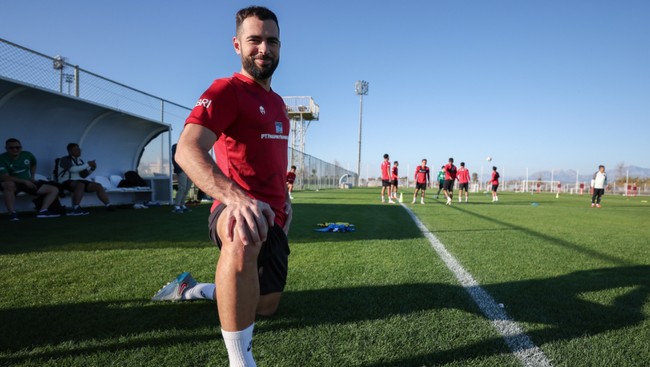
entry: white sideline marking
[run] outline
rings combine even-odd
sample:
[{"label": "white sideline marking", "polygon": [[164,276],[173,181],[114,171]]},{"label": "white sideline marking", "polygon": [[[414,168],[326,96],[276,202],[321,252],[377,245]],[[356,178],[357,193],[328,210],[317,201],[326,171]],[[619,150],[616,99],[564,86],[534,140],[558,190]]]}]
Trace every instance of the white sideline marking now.
[{"label": "white sideline marking", "polygon": [[424,225],[406,205],[401,204],[414,221],[420,230],[449,269],[453,272],[455,276],[484,314],[491,322],[493,326],[503,337],[506,343],[516,357],[521,361],[524,366],[539,367],[552,367],[551,363],[540,348],[535,345],[532,341],[523,331],[506,313],[496,302],[489,293],[487,293],[447,250],[444,246]]}]

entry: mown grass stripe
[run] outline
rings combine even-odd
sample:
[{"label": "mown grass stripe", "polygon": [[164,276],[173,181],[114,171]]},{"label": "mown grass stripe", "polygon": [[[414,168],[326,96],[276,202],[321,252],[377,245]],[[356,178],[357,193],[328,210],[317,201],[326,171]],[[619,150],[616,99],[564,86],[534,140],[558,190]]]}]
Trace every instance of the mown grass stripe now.
[{"label": "mown grass stripe", "polygon": [[539,367],[551,367],[552,365],[542,350],[534,344],[530,338],[523,331],[516,322],[511,319],[503,309],[478,283],[446,249],[433,233],[432,234],[413,212],[406,205],[401,204],[416,224],[422,233],[429,241],[434,249],[449,269],[453,273],[460,283],[480,309],[485,316],[490,320],[493,326],[503,337],[506,343],[516,357],[521,361],[524,366]]}]

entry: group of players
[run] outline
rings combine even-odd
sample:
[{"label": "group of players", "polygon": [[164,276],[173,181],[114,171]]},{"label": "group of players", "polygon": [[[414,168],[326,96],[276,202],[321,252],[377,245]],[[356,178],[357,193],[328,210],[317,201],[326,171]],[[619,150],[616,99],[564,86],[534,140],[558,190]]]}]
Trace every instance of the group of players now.
[{"label": "group of players", "polygon": [[[469,170],[465,167],[465,163],[461,161],[459,169],[454,164],[454,158],[449,158],[448,163],[442,166],[437,178],[439,185],[438,192],[435,197],[437,200],[442,190],[446,200],[445,205],[452,205],[454,181],[458,179],[459,196],[457,201],[461,204],[464,191],[465,202],[468,202],[468,193],[470,178]],[[394,203],[397,202],[398,181],[399,181],[398,169],[399,163],[395,160],[391,166],[389,154],[384,154],[381,166],[381,173],[382,183],[381,198],[382,202]],[[419,193],[420,193],[420,203],[425,205],[425,193],[427,188],[431,186],[430,174],[430,170],[427,164],[427,159],[422,159],[421,164],[416,167],[414,177],[416,186],[411,204],[415,204]],[[492,167],[493,169],[490,181],[492,196],[492,202],[498,201],[498,197],[497,192],[499,184],[499,174],[496,167]]]}]

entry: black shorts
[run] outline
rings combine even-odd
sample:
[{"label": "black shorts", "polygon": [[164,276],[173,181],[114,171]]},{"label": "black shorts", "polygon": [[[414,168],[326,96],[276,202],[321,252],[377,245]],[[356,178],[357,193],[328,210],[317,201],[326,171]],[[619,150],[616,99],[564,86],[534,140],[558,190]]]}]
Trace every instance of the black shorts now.
[{"label": "black shorts", "polygon": [[497,192],[498,186],[500,185],[496,184],[496,185],[493,184],[491,189],[493,192]]},{"label": "black shorts", "polygon": [[398,180],[396,179],[392,180],[391,181],[391,185],[397,187],[398,185]]},{"label": "black shorts", "polygon": [[443,186],[443,190],[452,191],[453,191],[454,181],[455,180],[444,180]]},{"label": "black shorts", "polygon": [[443,189],[444,183],[444,181],[439,181],[439,189]]},{"label": "black shorts", "polygon": [[[22,183],[16,183],[16,189],[15,194],[22,192],[35,196],[39,196],[38,195],[37,191],[44,185],[49,184],[45,181],[40,180],[35,182],[36,187],[37,188],[33,189],[28,188],[26,184]],[[0,185],[0,191],[3,191],[2,185]]]},{"label": "black shorts", "polygon": [[[268,232],[267,239],[262,245],[258,258],[258,267],[260,295],[264,295],[283,291],[286,284],[288,269],[288,257],[290,253],[287,236],[279,225],[275,224]],[[222,212],[227,207],[223,204],[219,204],[209,216],[209,235],[211,240],[221,249],[222,243],[218,236],[216,226],[218,218]]]},{"label": "black shorts", "polygon": [[71,191],[75,191],[72,187],[72,183],[77,182],[82,183],[84,186],[84,192],[89,192],[88,189],[88,185],[92,183],[94,183],[93,182],[86,180],[65,180],[61,185],[61,186],[64,190]]},{"label": "black shorts", "polygon": [[382,187],[389,187],[391,185],[390,180],[382,180]]},{"label": "black shorts", "polygon": [[427,184],[425,183],[416,183],[416,190],[421,190],[425,191],[427,186]]},{"label": "black shorts", "polygon": [[465,183],[459,183],[459,190],[463,190],[468,191],[469,183],[467,182]]}]

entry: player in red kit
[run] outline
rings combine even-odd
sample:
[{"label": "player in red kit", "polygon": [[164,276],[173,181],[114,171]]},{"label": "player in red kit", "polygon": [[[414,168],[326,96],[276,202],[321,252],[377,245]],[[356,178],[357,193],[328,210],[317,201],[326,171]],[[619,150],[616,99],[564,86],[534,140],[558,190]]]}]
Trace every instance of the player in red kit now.
[{"label": "player in red kit", "polygon": [[294,183],[296,176],[295,172],[296,170],[296,166],[292,165],[289,172],[287,172],[286,180],[288,193],[291,200],[293,200],[292,192],[293,190]]},{"label": "player in red kit", "polygon": [[429,169],[426,165],[428,160],[422,159],[421,165],[416,168],[414,177],[416,184],[416,189],[413,197],[412,204],[415,204],[417,197],[419,191],[421,190],[421,204],[425,204],[424,200],[425,198],[425,191],[429,184],[430,180],[430,173]]},{"label": "player in red kit", "polygon": [[[231,366],[255,366],[252,350],[253,332],[256,314],[271,315],[277,310],[286,282],[290,250],[287,237],[292,218],[292,209],[286,183],[287,152],[290,124],[284,100],[270,88],[272,75],[279,63],[280,55],[279,23],[275,14],[267,8],[254,6],[239,10],[236,16],[236,35],[231,39],[234,49],[241,59],[241,70],[228,78],[218,79],[203,93],[187,119],[177,145],[176,161],[198,187],[215,200],[208,221],[210,238],[220,249],[215,275],[215,283],[208,291],[209,284],[198,284],[186,271],[154,295],[154,300],[185,300],[185,294],[205,285],[206,290],[199,293],[208,298],[216,297],[222,337],[226,346]],[[213,148],[216,163],[210,153]]]},{"label": "player in red kit", "polygon": [[392,199],[397,200],[398,180],[399,180],[398,169],[398,161],[394,161],[391,173],[391,195]]},{"label": "player in red kit", "polygon": [[391,197],[391,190],[390,175],[391,169],[390,158],[388,154],[384,154],[383,159],[381,166],[381,176],[382,182],[381,199],[382,203],[386,201],[384,195],[388,196],[388,203],[394,203]]},{"label": "player in red kit", "polygon": [[490,179],[491,186],[492,198],[492,202],[497,202],[498,200],[497,190],[499,185],[499,181],[500,175],[497,170],[497,166],[492,166],[493,171],[491,174],[491,181]]},{"label": "player in red kit", "polygon": [[453,158],[449,158],[448,164],[444,166],[445,179],[443,185],[443,192],[447,200],[446,205],[451,205],[453,197],[453,190],[454,182],[457,177],[457,169],[453,162],[454,162]]},{"label": "player in red kit", "polygon": [[461,161],[460,167],[457,171],[457,176],[459,184],[459,195],[458,200],[460,204],[462,201],[462,195],[464,190],[465,196],[465,201],[467,204],[468,198],[468,191],[470,176],[469,170],[465,167],[465,163]]}]

